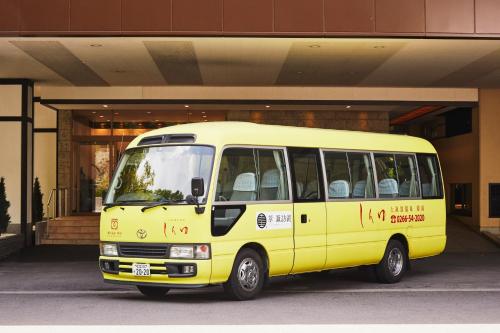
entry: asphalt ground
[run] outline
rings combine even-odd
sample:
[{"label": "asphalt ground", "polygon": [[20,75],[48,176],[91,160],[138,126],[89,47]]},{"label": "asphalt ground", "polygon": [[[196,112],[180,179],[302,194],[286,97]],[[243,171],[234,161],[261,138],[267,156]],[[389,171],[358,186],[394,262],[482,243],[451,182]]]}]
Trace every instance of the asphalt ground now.
[{"label": "asphalt ground", "polygon": [[378,284],[369,270],[355,268],[277,278],[273,279],[258,299],[245,302],[235,302],[227,299],[219,286],[195,290],[173,290],[162,300],[151,300],[144,297],[133,287],[111,285],[103,283],[97,264],[97,250],[93,247],[44,247],[28,251],[0,263],[0,325],[26,325],[93,324],[104,325],[139,324],[162,325],[207,324],[433,324],[483,324],[500,323],[500,252],[498,247],[465,229],[461,229],[451,238],[446,252],[439,256],[413,261],[411,270],[400,283],[391,285]]}]

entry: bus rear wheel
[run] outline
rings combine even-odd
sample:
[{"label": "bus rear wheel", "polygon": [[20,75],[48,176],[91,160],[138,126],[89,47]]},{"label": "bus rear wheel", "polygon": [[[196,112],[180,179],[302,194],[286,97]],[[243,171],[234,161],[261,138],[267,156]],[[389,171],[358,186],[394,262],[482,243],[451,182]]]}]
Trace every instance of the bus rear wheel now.
[{"label": "bus rear wheel", "polygon": [[137,286],[138,289],[143,295],[148,297],[157,299],[165,297],[165,296],[169,290],[169,288],[163,287],[143,286]]},{"label": "bus rear wheel", "polygon": [[227,282],[223,285],[225,292],[231,299],[240,301],[253,299],[260,293],[263,287],[265,279],[264,268],[261,256],[254,250],[249,248],[245,248],[239,252],[234,263],[231,274]]},{"label": "bus rear wheel", "polygon": [[375,270],[378,280],[383,283],[394,283],[399,282],[402,278],[407,269],[408,265],[408,258],[405,247],[399,240],[393,239],[388,242],[385,252],[384,256],[380,263],[376,265]]}]

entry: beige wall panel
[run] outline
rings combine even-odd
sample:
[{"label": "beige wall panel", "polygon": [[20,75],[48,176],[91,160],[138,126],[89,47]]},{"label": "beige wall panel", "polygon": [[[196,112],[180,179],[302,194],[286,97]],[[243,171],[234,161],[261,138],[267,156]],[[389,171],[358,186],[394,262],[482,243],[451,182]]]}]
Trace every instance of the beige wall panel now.
[{"label": "beige wall panel", "polygon": [[22,107],[21,103],[22,99],[22,89],[20,85],[0,85],[0,116],[21,116],[21,111]]},{"label": "beige wall panel", "polygon": [[20,222],[21,181],[21,126],[20,122],[0,122],[0,142],[9,142],[2,150],[2,155],[0,165],[0,177],[5,177],[5,182],[7,199],[11,205],[8,211],[11,217],[11,224],[16,224],[16,226],[9,227],[9,230],[18,229]]},{"label": "beige wall panel", "polygon": [[474,88],[406,88],[384,87],[380,88],[360,87],[283,87],[265,86],[257,87],[253,86],[247,87],[194,86],[140,87],[73,87],[39,86],[36,90],[37,95],[45,99],[168,99],[172,98],[179,99],[263,99],[314,100],[372,100],[423,101],[459,101],[476,102],[478,98],[478,90]]},{"label": "beige wall panel", "polygon": [[46,204],[49,198],[50,192],[52,189],[56,188],[56,184],[57,148],[57,133],[35,133],[34,138],[34,145],[35,149],[34,154],[34,177],[38,177],[40,182],[41,190],[43,194],[44,213],[47,213],[46,208],[47,210]]},{"label": "beige wall panel", "polygon": [[41,103],[35,103],[35,115],[34,119],[35,129],[38,128],[56,128],[57,126],[57,112],[40,104]]},{"label": "beige wall panel", "polygon": [[500,89],[480,89],[479,120],[479,139],[480,169],[479,173],[480,195],[480,224],[481,228],[500,228],[500,218],[489,218],[489,183],[500,183],[500,156],[499,152],[500,142],[500,132],[499,128],[500,120]]}]

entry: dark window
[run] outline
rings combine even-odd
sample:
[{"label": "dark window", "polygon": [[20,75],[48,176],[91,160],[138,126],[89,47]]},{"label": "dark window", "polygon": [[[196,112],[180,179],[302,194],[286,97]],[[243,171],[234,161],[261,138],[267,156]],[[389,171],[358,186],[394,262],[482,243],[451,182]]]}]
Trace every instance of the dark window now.
[{"label": "dark window", "polygon": [[420,197],[420,185],[417,172],[417,167],[414,155],[396,154],[396,160],[398,180],[398,185],[399,197],[416,198]]},{"label": "dark window", "polygon": [[232,148],[224,150],[220,164],[216,192],[216,201],[256,201],[285,200],[289,200],[288,181],[283,150],[277,149]]},{"label": "dark window", "polygon": [[323,199],[322,190],[322,184],[319,176],[321,173],[319,167],[319,150],[315,149],[289,149],[293,177],[292,178],[294,183],[293,186],[296,201],[319,201]]},{"label": "dark window", "polygon": [[500,217],[500,184],[496,183],[497,184],[490,184],[489,189],[489,217],[492,218],[496,218]]},{"label": "dark window", "polygon": [[375,193],[373,177],[373,170],[371,164],[370,153],[342,152],[325,152],[324,155],[326,175],[327,175],[328,197],[332,199],[361,198],[371,198],[375,197]]},{"label": "dark window", "polygon": [[437,198],[443,198],[442,182],[438,163],[437,156],[432,154],[417,154],[417,159],[418,163],[420,180],[421,182],[422,196],[424,199]]},{"label": "dark window", "polygon": [[469,216],[472,216],[472,183],[463,183],[461,184],[451,184],[450,199],[450,212],[454,214]]},{"label": "dark window", "polygon": [[393,154],[374,154],[378,182],[379,198],[394,198],[398,197],[399,193],[398,188],[398,177],[395,159]]},{"label": "dark window", "polygon": [[221,236],[225,235],[229,232],[246,210],[246,205],[231,205],[221,206],[217,205],[212,207],[211,224],[211,232],[213,236]]},{"label": "dark window", "polygon": [[445,127],[446,137],[449,137],[469,133],[472,131],[472,108],[457,108],[457,109],[444,113],[445,121]]}]

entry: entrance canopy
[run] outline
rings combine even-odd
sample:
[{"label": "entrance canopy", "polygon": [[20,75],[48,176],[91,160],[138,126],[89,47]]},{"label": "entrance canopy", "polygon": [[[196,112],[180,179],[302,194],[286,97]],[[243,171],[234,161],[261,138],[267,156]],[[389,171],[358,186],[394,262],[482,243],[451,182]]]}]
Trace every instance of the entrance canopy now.
[{"label": "entrance canopy", "polygon": [[445,39],[329,38],[253,38],[193,37],[63,37],[31,38],[5,37],[0,39],[0,78],[32,78],[37,84],[64,86],[273,86],[418,87],[470,87],[479,88],[500,86],[500,72],[497,61],[500,55],[500,40]]}]

